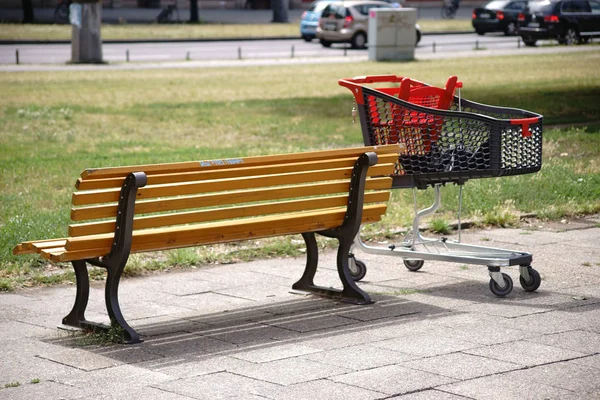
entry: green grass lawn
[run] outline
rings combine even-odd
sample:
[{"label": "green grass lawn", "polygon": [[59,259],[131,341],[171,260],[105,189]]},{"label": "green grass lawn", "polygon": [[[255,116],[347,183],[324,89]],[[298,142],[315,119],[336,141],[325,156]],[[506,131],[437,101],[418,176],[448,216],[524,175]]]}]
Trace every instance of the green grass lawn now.
[{"label": "green grass lawn", "polygon": [[[600,70],[600,51],[564,54],[385,63],[360,62],[355,64],[272,66],[249,70],[244,68],[218,68],[126,71],[3,73],[0,82],[0,182],[2,186],[0,220],[0,290],[20,285],[44,284],[71,278],[69,274],[54,274],[65,266],[52,266],[34,257],[13,257],[10,249],[20,241],[64,236],[69,222],[69,206],[75,180],[83,168],[234,157],[361,145],[360,124],[351,122],[352,94],[337,84],[337,79],[359,75],[394,73],[442,86],[449,75],[457,75],[464,83],[462,97],[483,103],[527,109],[544,115],[544,164],[541,172],[532,175],[472,180],[466,184],[462,218],[499,225],[514,223],[519,213],[535,213],[549,219],[600,211]],[[224,258],[234,260],[299,253],[289,238],[277,238],[234,252],[235,246],[178,250],[150,258],[135,256],[129,267],[130,273],[181,265],[200,264]],[[410,225],[413,207],[411,190],[396,190],[384,222],[369,227],[365,234],[373,238],[391,238]],[[457,187],[446,186],[440,220],[453,221],[457,207]],[[432,196],[428,191],[418,191],[419,206],[428,206]],[[553,128],[549,125],[577,123],[585,126]]]},{"label": "green grass lawn", "polygon": [[[277,36],[288,37],[300,37],[299,28],[299,22],[292,23],[264,24],[131,24],[104,24],[101,28],[102,40],[162,39],[204,39],[208,38],[271,37]],[[51,38],[55,40],[71,40],[71,25],[41,24],[0,24],[0,40],[47,40]],[[427,33],[445,31],[455,32],[460,31],[473,31],[470,20],[420,20],[419,22],[422,32]]]}]

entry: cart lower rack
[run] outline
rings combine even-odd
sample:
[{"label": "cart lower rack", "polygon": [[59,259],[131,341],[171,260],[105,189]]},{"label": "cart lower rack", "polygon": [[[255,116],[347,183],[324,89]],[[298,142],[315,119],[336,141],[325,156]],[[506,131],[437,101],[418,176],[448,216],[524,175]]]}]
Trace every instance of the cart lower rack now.
[{"label": "cart lower rack", "polygon": [[[339,84],[350,89],[354,95],[355,105],[353,112],[358,111],[365,145],[402,144],[407,151],[399,157],[394,174],[393,188],[425,189],[433,186],[435,203],[429,208],[416,212],[411,230],[401,245],[386,248],[370,246],[361,241],[360,232],[355,239],[355,247],[369,253],[402,257],[408,270],[418,271],[426,260],[454,262],[487,266],[490,274],[490,290],[497,296],[507,296],[513,289],[512,277],[500,271],[502,267],[519,265],[521,287],[527,291],[534,291],[540,286],[541,278],[538,272],[531,267],[532,257],[531,253],[464,244],[459,241],[423,237],[419,232],[420,219],[435,212],[441,204],[440,188],[447,183],[459,184],[462,201],[462,185],[470,179],[507,176],[537,172],[542,166],[542,116],[525,110],[485,105],[462,99],[460,95],[461,82],[454,76],[449,78],[444,88],[434,87],[409,78],[392,75],[378,75],[339,80]],[[351,254],[351,268],[357,281],[366,274],[366,265]],[[372,88],[373,84],[385,87]]]}]

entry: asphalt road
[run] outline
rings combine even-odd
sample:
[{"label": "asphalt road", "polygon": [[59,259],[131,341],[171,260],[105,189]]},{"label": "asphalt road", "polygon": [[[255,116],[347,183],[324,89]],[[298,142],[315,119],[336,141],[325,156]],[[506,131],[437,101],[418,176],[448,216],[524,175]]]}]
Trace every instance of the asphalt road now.
[{"label": "asphalt road", "polygon": [[[207,42],[143,43],[103,43],[103,59],[109,63],[140,62],[163,62],[253,59],[280,59],[310,57],[367,56],[368,50],[353,50],[344,45],[334,45],[330,48],[323,47],[315,40],[309,44],[299,39],[282,40],[224,41]],[[500,34],[480,36],[473,34],[424,35],[415,52],[415,57],[430,56],[434,54],[438,57],[450,56],[458,53],[471,52],[475,53],[479,50],[501,50],[510,54],[520,52],[524,46],[517,37],[506,37]],[[71,59],[71,44],[10,44],[0,46],[0,65],[15,65],[17,61],[21,64],[65,64]],[[556,46],[557,51],[565,46]]]}]

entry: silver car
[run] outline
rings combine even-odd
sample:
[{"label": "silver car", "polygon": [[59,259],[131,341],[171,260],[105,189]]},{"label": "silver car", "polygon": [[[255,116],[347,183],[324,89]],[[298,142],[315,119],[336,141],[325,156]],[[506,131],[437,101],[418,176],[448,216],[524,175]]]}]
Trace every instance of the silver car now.
[{"label": "silver car", "polygon": [[[330,47],[332,43],[350,43],[353,48],[365,48],[367,43],[367,39],[369,11],[374,8],[381,8],[400,7],[399,3],[391,4],[385,1],[373,0],[362,0],[360,1],[350,1],[330,2],[323,10],[316,31],[316,35],[320,42],[325,47]],[[420,41],[421,35],[420,28],[416,24],[416,44]]]}]

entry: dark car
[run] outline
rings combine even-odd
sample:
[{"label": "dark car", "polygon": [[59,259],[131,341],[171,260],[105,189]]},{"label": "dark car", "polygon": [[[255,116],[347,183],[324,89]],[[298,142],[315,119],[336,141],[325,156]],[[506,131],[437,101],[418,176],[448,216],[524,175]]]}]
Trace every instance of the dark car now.
[{"label": "dark car", "polygon": [[488,32],[504,32],[505,35],[513,35],[517,34],[518,22],[518,16],[526,10],[527,4],[527,0],[494,0],[481,7],[474,9],[472,15],[472,24],[477,34],[482,35]]},{"label": "dark car", "polygon": [[527,12],[519,16],[519,33],[524,43],[529,46],[534,46],[539,39],[556,39],[559,43],[568,45],[588,42],[591,37],[600,37],[600,0],[543,0],[529,3]]}]

